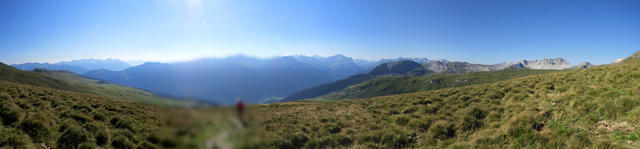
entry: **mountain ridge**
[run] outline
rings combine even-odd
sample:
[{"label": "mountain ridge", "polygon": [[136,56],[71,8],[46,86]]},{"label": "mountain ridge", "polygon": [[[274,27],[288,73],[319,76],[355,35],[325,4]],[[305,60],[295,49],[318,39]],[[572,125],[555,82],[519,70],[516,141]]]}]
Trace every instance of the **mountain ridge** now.
[{"label": "mountain ridge", "polygon": [[109,59],[83,59],[67,61],[63,61],[55,63],[30,63],[16,64],[10,65],[18,69],[30,71],[35,69],[40,68],[51,70],[63,70],[72,72],[78,74],[82,74],[92,70],[99,69],[105,69],[117,71],[118,70],[122,70],[132,66],[127,63],[120,60],[107,58]]},{"label": "mountain ridge", "polygon": [[[420,64],[409,59],[397,58],[402,60],[396,62],[412,62],[412,66],[410,71],[396,72],[394,75],[422,76],[434,73],[446,73],[461,74],[473,72],[492,71],[504,70],[508,68],[519,69],[550,69],[561,70],[570,68],[569,64],[565,59],[561,58],[534,60],[523,60],[519,62],[511,62],[507,63],[490,65],[480,64],[474,64],[467,62],[462,62],[443,60],[430,60],[422,59],[424,63]],[[386,62],[376,67],[370,72],[366,74],[360,74],[334,82],[324,84],[296,92],[285,98],[281,101],[290,101],[314,98],[337,91],[341,90],[349,86],[357,84],[379,77],[384,77],[384,75],[372,75],[373,71],[380,69],[389,69],[393,66],[394,62]]]}]

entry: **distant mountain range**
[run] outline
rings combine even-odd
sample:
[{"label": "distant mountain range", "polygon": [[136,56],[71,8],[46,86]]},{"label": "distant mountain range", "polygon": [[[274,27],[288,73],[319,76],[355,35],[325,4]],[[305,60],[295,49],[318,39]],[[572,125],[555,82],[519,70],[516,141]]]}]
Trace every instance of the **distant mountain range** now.
[{"label": "distant mountain range", "polygon": [[266,99],[276,99],[285,97],[294,92],[317,85],[334,81],[354,74],[361,73],[369,69],[356,64],[352,58],[341,55],[329,56],[331,57],[287,56],[265,59],[260,59],[242,56],[237,56],[219,59],[202,59],[193,61],[176,63],[148,63],[128,68],[122,71],[114,71],[102,69],[94,70],[83,74],[88,77],[148,90],[159,93],[183,97],[190,97],[214,102],[222,104],[234,103],[237,97],[251,103],[259,103]]},{"label": "distant mountain range", "polygon": [[[352,85],[383,76],[406,75],[419,76],[434,73],[462,73],[482,71],[493,71],[508,68],[555,69],[566,69],[571,67],[566,60],[560,58],[514,62],[492,65],[473,64],[465,62],[453,62],[446,60],[433,60],[425,58],[399,58],[375,60],[367,60],[355,59],[342,55],[336,55],[327,57],[295,55],[261,59],[242,56],[236,56],[224,58],[214,58],[175,63],[165,63],[149,62],[133,67],[121,60],[111,59],[102,60],[96,59],[86,59],[55,63],[26,63],[12,66],[22,70],[33,70],[39,68],[69,71],[92,78],[151,91],[157,93],[173,96],[194,98],[222,104],[229,104],[234,102],[237,97],[251,103],[260,103],[267,100],[274,101],[286,101],[317,97],[332,92],[340,90]],[[591,67],[590,63],[579,67]]]},{"label": "distant mountain range", "polygon": [[[523,60],[519,62],[512,62],[492,65],[474,64],[466,62],[453,62],[445,60],[435,60],[408,58],[400,58],[391,60],[387,59],[380,60],[382,61],[387,61],[400,60],[398,61],[384,63],[376,67],[368,73],[355,75],[347,78],[330,83],[320,85],[297,92],[281,100],[282,101],[289,101],[314,98],[337,91],[344,89],[352,85],[358,84],[372,79],[384,76],[394,76],[398,75],[417,76],[421,76],[436,73],[452,73],[459,74],[472,72],[491,71],[495,71],[509,68],[520,69],[518,68],[537,69],[550,69],[554,70],[575,69],[592,67],[593,65],[587,62],[572,67],[567,60],[560,58],[536,60]],[[419,61],[419,63],[414,61]]]},{"label": "distant mountain range", "polygon": [[100,69],[106,69],[116,71],[123,70],[132,66],[127,63],[120,60],[114,59],[107,59],[103,60],[99,59],[82,59],[80,60],[65,61],[56,63],[27,63],[14,65],[10,65],[19,69],[28,71],[40,68],[51,70],[60,70],[69,71],[78,74],[82,74],[87,72],[91,70]]}]

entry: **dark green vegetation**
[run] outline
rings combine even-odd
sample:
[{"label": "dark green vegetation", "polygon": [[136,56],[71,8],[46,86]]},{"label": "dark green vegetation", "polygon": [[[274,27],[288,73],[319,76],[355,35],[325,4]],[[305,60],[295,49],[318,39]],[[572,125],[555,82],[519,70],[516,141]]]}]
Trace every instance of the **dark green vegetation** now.
[{"label": "dark green vegetation", "polygon": [[22,71],[18,69],[14,68],[3,63],[0,63],[0,80],[5,81],[18,82],[18,83],[31,85],[51,88],[67,90],[76,90],[81,89],[78,87],[74,87],[67,82],[56,79],[42,75],[36,72],[28,71]]},{"label": "dark green vegetation", "polygon": [[399,61],[397,62],[390,62],[382,64],[376,67],[371,71],[367,73],[354,75],[347,78],[330,83],[323,84],[318,86],[306,89],[296,92],[281,101],[290,101],[313,98],[346,88],[349,86],[367,81],[381,76],[402,75],[406,74],[421,75],[428,74],[433,72],[422,68],[421,64],[411,61]]},{"label": "dark green vegetation", "polygon": [[332,100],[352,98],[351,99],[374,97],[377,96],[390,95],[438,89],[478,84],[489,83],[531,75],[548,73],[553,72],[558,72],[558,70],[537,70],[522,68],[524,69],[506,69],[497,71],[481,72],[474,72],[462,74],[436,74],[421,76],[395,76],[378,78],[345,88],[339,91],[333,92],[316,98],[318,99]]},{"label": "dark green vegetation", "polygon": [[195,105],[197,102],[186,100],[176,100],[156,95],[147,91],[118,85],[102,81],[90,79],[80,75],[65,71],[55,71],[43,69],[36,69],[33,71],[22,71],[1,63],[0,64],[0,80],[1,80],[43,87],[66,90],[78,92],[87,93],[113,98],[117,98],[154,104],[163,105],[190,106]]},{"label": "dark green vegetation", "polygon": [[[119,143],[118,141],[131,142],[132,146],[147,143],[146,138],[158,130],[157,108],[144,104],[136,104],[128,101],[111,99],[98,96],[67,91],[18,84],[4,81],[0,81],[0,116],[2,124],[0,128],[1,133],[0,140],[0,146],[10,146],[18,148],[33,148],[42,146],[60,148],[75,148],[81,145],[94,147],[99,146],[107,146]],[[118,137],[125,137],[125,140],[114,140]]]},{"label": "dark green vegetation", "polygon": [[339,147],[362,148],[545,148],[638,148],[640,131],[638,127],[640,114],[640,59],[627,59],[623,64],[602,66],[585,69],[528,76],[494,83],[475,85],[364,99],[327,102],[314,102],[304,101],[262,105],[256,106],[266,114],[264,125],[267,132],[267,143],[271,146],[281,148],[330,148]]},{"label": "dark green vegetation", "polygon": [[62,80],[72,85],[77,86],[77,91],[98,95],[106,97],[123,99],[140,102],[149,103],[160,105],[183,106],[192,106],[198,103],[194,102],[196,101],[170,99],[166,97],[159,96],[144,90],[127,87],[103,81],[91,79],[85,77],[80,75],[65,71],[59,71],[40,69],[33,70],[48,77],[53,78],[58,80]]}]

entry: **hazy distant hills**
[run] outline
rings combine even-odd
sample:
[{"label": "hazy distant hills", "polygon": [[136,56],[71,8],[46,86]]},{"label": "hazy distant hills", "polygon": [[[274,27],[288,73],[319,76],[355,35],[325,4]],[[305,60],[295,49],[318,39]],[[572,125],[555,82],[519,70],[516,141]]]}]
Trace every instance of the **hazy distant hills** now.
[{"label": "hazy distant hills", "polygon": [[351,75],[364,72],[368,68],[374,66],[368,65],[358,65],[351,57],[347,57],[342,55],[334,55],[336,56],[325,57],[313,56],[315,57],[303,56],[294,56],[295,60],[299,61],[299,62],[307,64],[329,75],[332,80],[337,80],[345,78]]},{"label": "hazy distant hills", "polygon": [[103,60],[99,59],[83,59],[79,60],[66,61],[57,63],[27,63],[14,65],[10,65],[19,69],[28,71],[33,70],[37,68],[41,68],[51,70],[60,70],[69,71],[74,73],[81,74],[85,73],[91,70],[100,69],[105,69],[117,71],[127,69],[125,68],[132,67],[128,63],[115,59],[107,59]]},{"label": "hazy distant hills", "polygon": [[186,96],[225,104],[234,103],[237,97],[249,102],[257,103],[269,98],[281,98],[289,95],[294,92],[324,83],[330,82],[351,75],[362,72],[368,69],[355,64],[353,59],[342,55],[327,57],[287,56],[265,59],[261,59],[242,56],[237,56],[219,59],[202,59],[193,61],[176,63],[145,63],[141,65],[128,68],[122,71],[112,71],[103,69],[95,70],[85,73],[87,77],[105,80],[115,83],[144,89],[159,93],[167,94],[175,96]]},{"label": "hazy distant hills", "polygon": [[143,90],[112,84],[98,80],[93,80],[77,74],[66,71],[61,71],[41,69],[39,68],[32,71],[23,71],[6,65],[0,62],[0,81],[6,81],[29,85],[63,90],[86,93],[112,98],[117,98],[134,101],[164,105],[193,105],[196,103],[190,101],[176,100],[169,98],[160,96]]},{"label": "hazy distant hills", "polygon": [[[114,59],[101,60],[97,59],[86,59],[55,63],[28,63],[11,66],[24,70],[32,70],[38,68],[69,71],[93,78],[173,96],[195,98],[223,104],[232,103],[238,98],[254,103],[258,103],[268,100],[277,101],[287,97],[284,101],[317,97],[332,92],[375,78],[383,76],[403,75],[420,76],[435,73],[463,73],[483,71],[493,71],[508,68],[553,69],[566,69],[571,67],[566,60],[560,58],[514,62],[493,65],[473,64],[465,62],[455,62],[444,60],[432,60],[425,58],[399,58],[375,60],[362,60],[340,55],[326,57],[298,55],[294,56],[285,56],[263,59],[241,56],[236,56],[224,58],[214,58],[174,63],[167,63],[149,62],[133,67],[122,61]],[[573,68],[591,67],[586,65]]]}]

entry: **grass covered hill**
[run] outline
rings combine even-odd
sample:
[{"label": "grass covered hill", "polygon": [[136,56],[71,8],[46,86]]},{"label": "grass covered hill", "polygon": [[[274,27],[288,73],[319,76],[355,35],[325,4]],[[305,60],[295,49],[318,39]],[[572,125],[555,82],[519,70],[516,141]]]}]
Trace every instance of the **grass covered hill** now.
[{"label": "grass covered hill", "polygon": [[[257,117],[252,110],[248,107],[247,115],[241,118],[236,116],[233,108],[221,108],[208,107],[186,108],[184,103],[164,102],[169,100],[142,90],[106,83],[86,78],[69,72],[41,70],[31,71],[22,71],[8,67],[1,67],[0,84],[0,148],[177,148],[204,148],[227,147],[254,148],[262,146],[261,133]],[[243,119],[246,125],[238,125],[239,119]]]},{"label": "grass covered hill", "polygon": [[77,90],[81,88],[75,87],[67,82],[45,76],[36,72],[28,71],[24,71],[14,68],[3,63],[0,63],[0,81],[8,81],[37,86],[53,88],[59,89],[70,90]]},{"label": "grass covered hill", "polygon": [[229,144],[233,147],[246,148],[254,148],[262,146],[261,133],[257,117],[251,109],[247,110],[248,115],[243,118],[248,125],[239,125],[234,109],[226,108],[192,108],[166,107],[105,97],[89,94],[20,84],[12,82],[0,81],[0,148],[142,148],[205,148],[220,147],[220,144]]},{"label": "grass covered hill", "polygon": [[158,105],[175,106],[193,106],[197,104],[197,102],[188,100],[173,99],[171,98],[160,96],[144,90],[119,85],[110,83],[109,82],[91,79],[77,74],[66,71],[60,71],[41,69],[37,69],[33,71],[39,73],[47,77],[52,78],[59,80],[62,80],[78,88],[75,91],[83,92],[112,98],[117,98],[140,102],[149,103]]},{"label": "grass covered hill", "polygon": [[99,146],[118,148],[141,146],[154,146],[147,138],[151,137],[160,127],[157,113],[158,109],[145,104],[139,104],[122,100],[111,99],[93,95],[61,90],[19,84],[11,82],[0,81],[0,116],[1,120],[0,131],[0,146],[19,148],[39,148],[43,147],[62,148],[71,148],[84,147],[93,148]]},{"label": "grass covered hill", "polygon": [[531,75],[558,72],[558,70],[538,70],[522,68],[524,69],[511,68],[513,69],[507,69],[495,71],[477,72],[473,72],[462,74],[434,74],[422,76],[394,76],[377,78],[358,84],[346,88],[339,91],[334,92],[315,98],[319,100],[327,100],[350,99],[365,98],[378,96],[400,94],[420,91],[440,89],[444,88],[455,87],[478,84],[489,83],[516,78]]},{"label": "grass covered hill", "polygon": [[331,102],[311,102],[305,101],[258,105],[258,108],[266,114],[264,122],[269,146],[281,148],[330,148],[339,147],[362,148],[551,148],[638,148],[640,140],[640,63],[639,59],[627,59],[623,64],[602,66],[585,69],[528,76],[494,83],[426,91],[396,95],[376,97],[368,99],[343,100]]},{"label": "grass covered hill", "polygon": [[0,80],[13,82],[30,85],[79,92],[92,94],[106,97],[123,99],[161,105],[192,106],[196,104],[196,102],[187,100],[178,100],[160,96],[144,90],[128,87],[97,80],[87,78],[77,74],[66,71],[58,71],[42,69],[36,69],[32,71],[23,71],[4,64],[0,63]]},{"label": "grass covered hill", "polygon": [[282,102],[291,101],[314,98],[336,91],[343,89],[352,85],[357,84],[379,77],[385,76],[402,75],[410,73],[412,74],[415,73],[421,75],[428,74],[434,72],[424,69],[420,69],[423,67],[421,65],[415,62],[407,60],[403,60],[401,61],[384,63],[374,68],[370,72],[361,74],[354,75],[347,78],[336,81],[331,83],[327,83],[299,91],[292,94],[282,100]]}]

